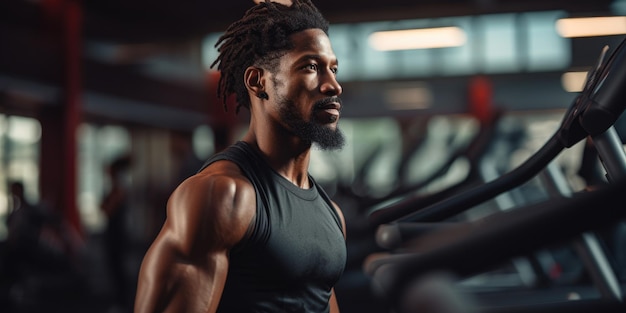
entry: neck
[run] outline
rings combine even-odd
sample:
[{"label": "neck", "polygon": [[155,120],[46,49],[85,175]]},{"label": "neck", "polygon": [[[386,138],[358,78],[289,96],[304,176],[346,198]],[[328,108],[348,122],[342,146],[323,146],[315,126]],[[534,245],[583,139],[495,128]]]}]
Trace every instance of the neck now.
[{"label": "neck", "polygon": [[280,136],[273,136],[270,134],[263,136],[258,136],[251,128],[242,140],[253,146],[264,157],[267,162],[275,171],[298,187],[305,189],[310,188],[310,182],[308,178],[308,168],[310,160],[310,152],[311,144],[302,142],[301,140],[292,138],[290,140],[286,140]]}]

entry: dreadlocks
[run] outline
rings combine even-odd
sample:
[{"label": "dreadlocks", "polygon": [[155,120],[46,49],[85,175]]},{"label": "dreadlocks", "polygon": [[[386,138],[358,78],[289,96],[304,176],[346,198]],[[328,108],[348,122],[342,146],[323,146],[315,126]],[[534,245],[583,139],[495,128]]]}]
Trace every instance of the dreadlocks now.
[{"label": "dreadlocks", "polygon": [[219,55],[210,68],[218,64],[217,68],[221,73],[218,85],[217,96],[223,100],[225,110],[227,111],[227,97],[235,92],[237,104],[236,113],[238,113],[241,106],[250,109],[250,102],[243,78],[246,68],[253,66],[266,67],[269,71],[278,66],[278,58],[293,47],[289,38],[291,34],[308,29],[317,28],[327,33],[329,24],[310,0],[292,0],[293,4],[289,6],[266,0],[246,11],[243,18],[230,25],[226,31],[218,40],[215,46],[218,50]]}]

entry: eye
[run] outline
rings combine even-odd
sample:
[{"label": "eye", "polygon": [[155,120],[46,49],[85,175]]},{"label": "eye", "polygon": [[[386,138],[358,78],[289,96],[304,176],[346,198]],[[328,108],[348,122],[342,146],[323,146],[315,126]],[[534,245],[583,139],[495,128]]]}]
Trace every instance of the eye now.
[{"label": "eye", "polygon": [[335,76],[338,72],[338,68],[337,67],[333,67],[332,69],[331,67],[331,72],[335,74]]},{"label": "eye", "polygon": [[318,67],[317,64],[311,63],[312,64],[308,64],[303,67],[304,69],[308,70],[317,71]]}]

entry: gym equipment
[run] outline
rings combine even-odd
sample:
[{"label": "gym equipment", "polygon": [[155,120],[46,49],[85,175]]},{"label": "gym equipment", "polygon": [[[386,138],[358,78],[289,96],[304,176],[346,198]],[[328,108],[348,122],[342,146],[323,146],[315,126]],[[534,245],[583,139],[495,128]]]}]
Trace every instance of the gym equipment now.
[{"label": "gym equipment", "polygon": [[[608,48],[603,49],[596,67],[589,75],[584,89],[575,100],[563,119],[561,126],[542,148],[520,166],[503,176],[400,218],[390,224],[379,226],[378,238],[395,238],[404,241],[401,253],[388,255],[372,255],[365,263],[365,270],[373,279],[375,288],[401,313],[405,308],[407,290],[419,277],[440,272],[451,273],[456,277],[465,277],[490,269],[513,257],[527,254],[541,247],[558,244],[582,234],[588,252],[594,248],[584,234],[612,224],[626,217],[621,194],[626,186],[626,155],[613,126],[626,107],[626,50],[624,40],[605,61]],[[440,223],[442,221],[522,184],[539,173],[560,153],[585,138],[591,140],[596,148],[606,171],[609,183],[592,190],[554,199],[504,212],[498,212],[479,220],[468,222]],[[584,304],[565,302],[542,306],[528,306],[508,307],[506,311],[580,312],[581,307],[594,307],[606,312],[617,312],[625,308],[622,291],[610,267],[592,254],[587,254],[593,281],[601,294],[600,300],[585,300]]]}]

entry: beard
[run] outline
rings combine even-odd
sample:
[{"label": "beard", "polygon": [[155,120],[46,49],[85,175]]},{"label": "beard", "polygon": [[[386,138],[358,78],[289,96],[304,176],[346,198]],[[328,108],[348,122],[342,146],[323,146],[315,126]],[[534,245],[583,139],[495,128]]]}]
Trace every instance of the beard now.
[{"label": "beard", "polygon": [[322,105],[323,101],[317,102],[313,107],[313,111],[309,120],[305,120],[299,112],[294,102],[290,100],[282,99],[280,101],[280,115],[282,120],[290,129],[293,133],[301,139],[309,143],[314,143],[324,150],[338,150],[344,147],[345,141],[345,137],[339,128],[332,129],[326,125],[319,124],[314,120],[315,116],[315,110],[319,110],[319,107]]}]

